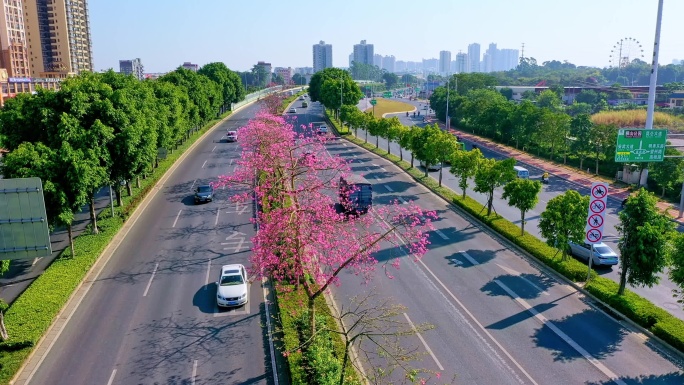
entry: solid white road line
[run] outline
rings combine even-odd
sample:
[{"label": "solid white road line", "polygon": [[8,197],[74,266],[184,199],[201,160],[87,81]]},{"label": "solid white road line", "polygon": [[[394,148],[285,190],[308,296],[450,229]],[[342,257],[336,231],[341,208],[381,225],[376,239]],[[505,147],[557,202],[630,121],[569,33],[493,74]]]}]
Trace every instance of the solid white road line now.
[{"label": "solid white road line", "polygon": [[107,383],[107,385],[112,385],[114,379],[117,371],[118,370],[114,369]]},{"label": "solid white road line", "polygon": [[204,168],[208,160],[205,160],[201,168]]},{"label": "solid white road line", "polygon": [[176,225],[180,215],[182,211],[182,208],[178,213],[176,217],[172,226],[173,227],[175,228]]},{"label": "solid white road line", "polygon": [[390,187],[388,185],[384,185],[384,186],[389,192],[393,192],[394,190]]},{"label": "solid white road line", "polygon": [[214,146],[214,147],[211,151],[211,153],[212,151],[213,153],[216,148],[216,146]]},{"label": "solid white road line", "polygon": [[215,222],[215,226],[217,226],[219,217],[220,209],[217,209],[216,214]]},{"label": "solid white road line", "polygon": [[342,142],[343,146],[345,146],[346,148],[347,144],[343,142],[343,144]]},{"label": "solid white road line", "polygon": [[588,352],[550,321],[504,284],[498,280],[493,280],[497,284],[525,309],[528,311],[544,325],[550,329],[564,341],[579,353],[588,361],[608,377],[612,381],[619,385],[626,385],[618,376],[595,358]]},{"label": "solid white road line", "polygon": [[229,164],[229,166],[231,166],[233,162],[233,160],[231,157]]},{"label": "solid white road line", "polygon": [[497,267],[498,266],[509,274],[517,277],[520,278],[536,289],[540,292],[545,295],[550,295],[547,291],[537,285],[530,280],[524,277],[523,277],[521,273],[511,268],[501,265],[497,263]]},{"label": "solid white road line", "polygon": [[399,200],[404,204],[408,204],[408,202],[401,197],[398,197]]},{"label": "solid white road line", "polygon": [[208,262],[207,270],[205,280],[205,285],[204,290],[208,290],[207,289],[209,285],[210,272],[211,264],[211,259],[209,259]]},{"label": "solid white road line", "polygon": [[269,289],[266,285],[268,281],[266,278],[262,278],[262,282],[261,283],[266,315],[267,330],[269,337],[269,347],[271,359],[271,363],[273,370],[274,381],[275,385],[279,385],[279,381],[276,366],[275,356],[275,352],[272,335],[273,335],[273,331],[270,320],[270,314],[268,297]]},{"label": "solid white road line", "polygon": [[444,368],[439,361],[420,333],[419,333],[407,314],[408,313],[404,313],[404,315],[407,321],[418,337],[424,346],[427,351],[433,359],[437,365],[439,369],[443,371],[445,369]]},{"label": "solid white road line", "polygon": [[144,292],[143,297],[146,297],[150,288],[152,281],[155,275],[159,265],[159,263],[156,263],[156,264],[151,275],[146,288]]},{"label": "solid white road line", "polygon": [[191,381],[191,385],[195,385],[197,373],[197,368],[198,362],[199,361],[195,360],[193,366]]},{"label": "solid white road line", "polygon": [[435,229],[435,233],[437,233],[442,239],[447,240],[450,238],[444,234],[444,233],[437,229]]},{"label": "solid white road line", "polygon": [[192,189],[197,181],[197,179],[195,179],[192,184],[191,186],[191,190]]},{"label": "solid white road line", "polygon": [[479,262],[478,262],[474,259],[467,253],[464,251],[459,251],[459,253],[463,255],[471,264],[475,265],[479,265]]}]

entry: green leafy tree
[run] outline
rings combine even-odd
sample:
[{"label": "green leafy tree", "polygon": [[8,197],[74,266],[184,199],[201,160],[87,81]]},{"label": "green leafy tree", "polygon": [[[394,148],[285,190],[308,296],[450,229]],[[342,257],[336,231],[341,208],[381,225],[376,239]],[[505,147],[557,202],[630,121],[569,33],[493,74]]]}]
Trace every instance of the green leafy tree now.
[{"label": "green leafy tree", "polygon": [[306,78],[305,76],[298,73],[296,73],[292,76],[292,80],[295,85],[306,85],[307,83]]},{"label": "green leafy tree", "polygon": [[470,151],[457,151],[452,155],[450,172],[458,178],[458,184],[463,192],[462,197],[465,198],[468,185],[468,179],[474,176],[480,163],[483,158],[483,156],[479,149],[474,149]]},{"label": "green leafy tree", "polygon": [[504,186],[504,190],[502,198],[508,200],[508,204],[519,209],[521,214],[521,236],[524,235],[525,217],[526,213],[535,207],[539,200],[539,194],[541,190],[541,184],[539,181],[535,181],[528,179],[516,178]]},{"label": "green leafy tree", "polygon": [[[230,76],[232,72],[224,63],[218,62],[215,62],[204,65],[199,69],[198,73],[205,76],[215,82],[220,87],[222,95],[222,104],[228,106],[237,100],[237,86],[241,87],[241,84],[235,84],[235,79],[236,78]],[[236,77],[238,81],[240,77]]]},{"label": "green leafy tree", "polygon": [[408,147],[408,141],[410,133],[410,128],[406,126],[400,124],[400,125],[394,128],[394,133],[395,141],[399,144],[400,148],[399,154],[400,156],[400,161],[403,161],[403,149]]},{"label": "green leafy tree", "polygon": [[[338,68],[327,68],[315,73],[311,78],[309,83],[308,92],[312,102],[318,101],[322,102],[322,96],[321,92],[323,84],[326,80],[333,80],[338,81],[342,78],[347,78],[350,76],[348,72]],[[339,100],[339,87],[337,90]]]},{"label": "green leafy tree", "polygon": [[538,143],[542,146],[547,148],[550,152],[550,159],[554,159],[555,152],[559,147],[561,148],[565,145],[569,130],[570,118],[567,114],[560,112],[555,112],[548,110],[542,110],[540,121],[536,137]]},{"label": "green leafy tree", "polygon": [[411,167],[414,168],[414,158],[417,158],[419,152],[423,151],[423,147],[424,143],[422,139],[423,135],[424,128],[419,126],[410,126],[410,132],[407,138],[408,144],[407,148],[411,151]]},{"label": "green leafy tree", "polygon": [[398,83],[399,79],[398,75],[389,72],[385,72],[382,76],[383,81],[385,82],[385,87],[386,85],[387,89],[391,89],[395,87]]},{"label": "green leafy tree", "polygon": [[538,128],[541,110],[528,100],[523,100],[522,102],[514,106],[510,114],[509,120],[511,127],[511,136],[516,144],[516,148],[519,148],[521,141],[524,148],[529,143],[532,131],[533,133]]},{"label": "green leafy tree", "polygon": [[[682,158],[664,158],[663,162],[654,162],[649,173],[649,177],[654,180],[661,189],[661,198],[665,195],[666,190],[673,190],[679,185],[684,177]],[[674,148],[669,147],[665,149],[665,156],[682,156],[681,152]]]},{"label": "green leafy tree", "polygon": [[657,198],[651,193],[642,188],[628,199],[623,210],[619,214],[621,223],[616,228],[621,236],[618,246],[621,254],[620,262],[621,272],[618,295],[624,294],[626,284],[651,287],[658,283],[660,279],[659,274],[663,272],[667,264],[669,238],[675,227],[673,222],[663,214],[658,211],[657,204]]},{"label": "green leafy tree", "polygon": [[387,142],[387,151],[389,155],[391,151],[390,147],[391,142],[399,140],[400,131],[403,126],[400,121],[398,117],[394,116],[395,117],[387,118],[383,119],[386,127],[384,131]]},{"label": "green leafy tree", "polygon": [[190,99],[196,107],[196,116],[192,110],[190,120],[193,127],[198,127],[212,119],[216,116],[223,101],[223,95],[220,86],[207,77],[196,72],[179,67],[178,69],[163,76],[158,80],[163,81],[167,81],[183,88],[188,95]]},{"label": "green leafy tree", "polygon": [[376,137],[376,141],[375,146],[379,149],[379,138],[386,135],[387,126],[384,121],[384,118],[370,117],[367,122],[367,132]]},{"label": "green leafy tree", "polygon": [[475,186],[474,191],[482,193],[487,195],[487,216],[491,215],[493,205],[494,189],[505,185],[517,177],[514,168],[516,161],[513,157],[503,160],[497,160],[490,158],[484,158],[479,163],[475,176]]},{"label": "green leafy tree", "polygon": [[513,90],[510,88],[507,87],[499,89],[499,91],[506,99],[510,101],[513,100]]},{"label": "green leafy tree", "polygon": [[325,107],[336,111],[343,105],[349,105],[356,106],[361,97],[363,96],[358,86],[347,74],[347,75],[337,79],[325,79],[321,87],[320,94],[320,101]]},{"label": "green leafy tree", "polygon": [[547,108],[553,111],[557,111],[560,110],[562,103],[557,93],[549,89],[548,89],[541,92],[537,97],[537,105],[542,108]]},{"label": "green leafy tree", "polygon": [[593,124],[588,114],[581,114],[572,118],[570,122],[570,129],[569,134],[571,138],[571,143],[570,148],[580,161],[579,169],[583,169],[583,162],[591,153],[594,147],[592,136],[592,132]]},{"label": "green leafy tree", "polygon": [[[431,138],[432,142],[431,144],[436,154],[437,162],[443,165],[451,160],[454,154],[460,150],[460,146],[455,137],[455,136],[448,132],[440,130],[438,134]],[[440,167],[439,171],[438,184],[441,188],[442,182],[443,167]]]},{"label": "green leafy tree", "polygon": [[678,301],[680,304],[684,302],[684,233],[674,233],[672,241],[672,249],[670,254],[671,264],[669,271],[670,280],[675,283],[678,287],[675,291],[675,295],[679,297]]},{"label": "green leafy tree", "polygon": [[466,95],[470,90],[487,89],[493,90],[498,84],[498,81],[496,77],[485,73],[461,73],[455,75],[457,85],[456,90],[459,95]]},{"label": "green leafy tree", "polygon": [[610,124],[594,124],[591,129],[591,135],[595,159],[595,173],[598,174],[599,170],[599,162],[604,159],[608,159],[609,154],[613,153],[617,140],[617,126]]},{"label": "green leafy tree", "polygon": [[553,198],[548,202],[545,211],[541,213],[538,225],[542,235],[546,240],[547,244],[562,251],[562,259],[565,260],[567,256],[569,247],[568,242],[570,241],[581,244],[584,242],[585,233],[584,231],[589,203],[589,197],[580,195],[576,190],[569,190],[564,193]]},{"label": "green leafy tree", "polygon": [[416,158],[425,163],[425,176],[428,177],[428,169],[430,166],[438,164],[440,156],[438,145],[439,139],[443,132],[436,123],[432,125],[426,125],[420,132],[419,138],[417,139]]},{"label": "green leafy tree", "polygon": [[574,102],[574,103],[566,107],[565,110],[566,113],[573,117],[582,114],[590,114],[593,112],[594,108],[590,105],[586,103],[582,103]]}]

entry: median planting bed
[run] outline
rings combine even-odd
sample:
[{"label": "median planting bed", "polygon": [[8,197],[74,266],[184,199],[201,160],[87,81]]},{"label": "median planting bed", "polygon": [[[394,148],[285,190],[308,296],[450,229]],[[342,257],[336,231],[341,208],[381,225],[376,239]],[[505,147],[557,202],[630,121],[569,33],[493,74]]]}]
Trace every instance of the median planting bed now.
[{"label": "median planting bed", "polygon": [[98,234],[90,234],[90,226],[79,236],[74,239],[75,256],[71,256],[71,250],[67,247],[61,254],[11,305],[5,313],[5,322],[10,339],[0,345],[0,384],[7,384],[15,375],[36,344],[45,333],[75,290],[112,239],[123,225],[124,221],[163,175],[188,148],[207,131],[231,112],[227,112],[218,119],[210,121],[201,129],[193,133],[190,138],[180,145],[163,160],[159,164],[146,179],[141,180],[140,188],[134,188],[132,196],[123,196],[123,206],[114,208],[117,215],[113,218],[108,207],[98,215]]}]

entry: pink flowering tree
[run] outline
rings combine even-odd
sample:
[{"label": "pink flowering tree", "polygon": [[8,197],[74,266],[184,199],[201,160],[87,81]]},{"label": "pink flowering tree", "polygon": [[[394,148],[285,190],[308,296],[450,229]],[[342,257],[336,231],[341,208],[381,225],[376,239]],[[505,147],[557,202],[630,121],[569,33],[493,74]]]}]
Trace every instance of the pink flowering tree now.
[{"label": "pink flowering tree", "polygon": [[[243,152],[234,175],[220,176],[219,185],[240,185],[249,187],[247,192],[235,195],[233,199],[242,201],[255,199],[262,208],[257,215],[259,230],[253,240],[252,271],[257,277],[270,276],[277,280],[302,286],[307,295],[311,332],[315,334],[315,312],[314,301],[332,285],[339,285],[339,274],[346,268],[368,279],[379,265],[374,255],[385,246],[413,258],[422,258],[429,243],[426,231],[432,229],[431,221],[435,212],[425,212],[413,203],[401,204],[375,205],[366,215],[347,215],[341,210],[338,201],[339,178],[350,173],[348,162],[340,157],[329,156],[325,148],[325,139],[314,134],[312,127],[300,127],[300,134],[295,133],[294,125],[282,117],[263,112],[241,129],[238,136]],[[391,279],[390,267],[399,268],[400,258],[392,258],[380,266]]]}]

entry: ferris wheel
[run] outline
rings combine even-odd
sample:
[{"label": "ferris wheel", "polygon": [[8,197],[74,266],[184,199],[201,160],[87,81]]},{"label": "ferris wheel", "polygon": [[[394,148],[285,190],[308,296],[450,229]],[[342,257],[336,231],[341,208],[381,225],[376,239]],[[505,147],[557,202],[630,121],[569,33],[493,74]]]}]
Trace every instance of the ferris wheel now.
[{"label": "ferris wheel", "polygon": [[610,57],[610,67],[619,69],[627,67],[633,59],[639,59],[643,60],[644,56],[644,51],[640,42],[634,38],[628,37],[621,39],[612,47]]}]

